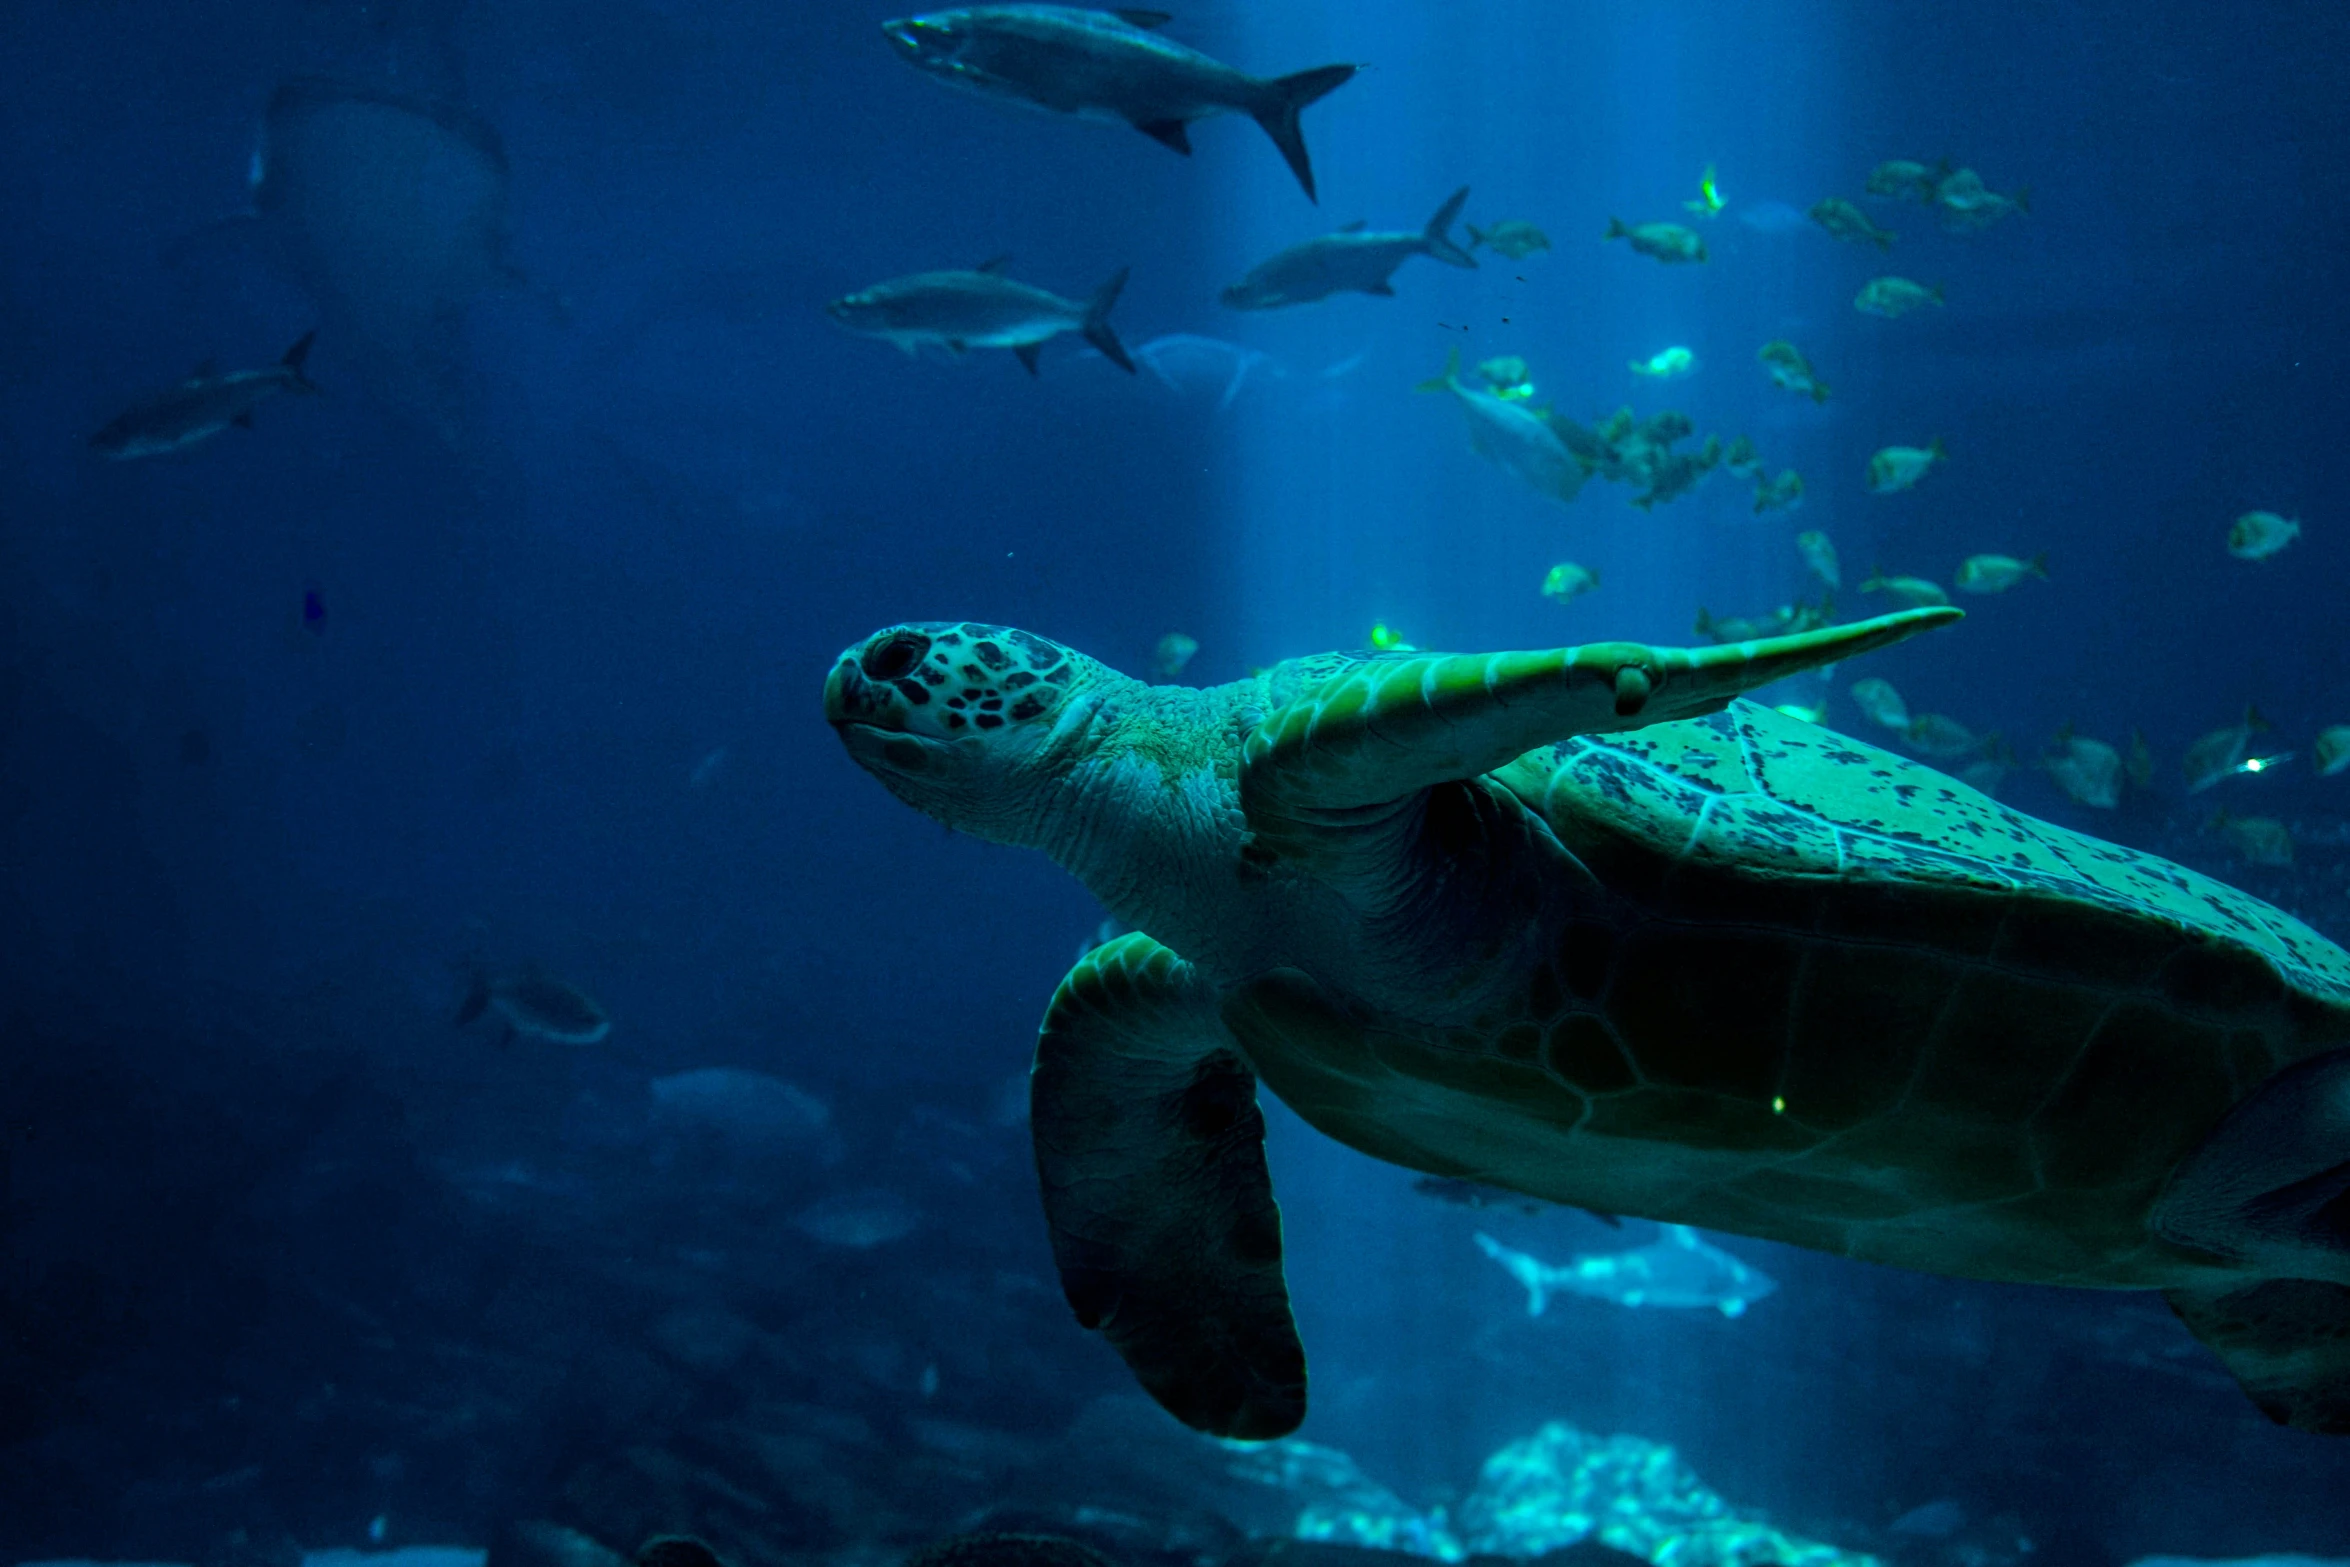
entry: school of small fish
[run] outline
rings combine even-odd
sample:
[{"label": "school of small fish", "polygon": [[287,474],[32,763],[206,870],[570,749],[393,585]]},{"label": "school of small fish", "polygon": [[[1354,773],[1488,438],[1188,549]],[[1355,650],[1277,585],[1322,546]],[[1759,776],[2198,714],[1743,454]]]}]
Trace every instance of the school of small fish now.
[{"label": "school of small fish", "polygon": [[[1124,123],[1177,154],[1189,154],[1192,127],[1220,116],[1246,116],[1262,127],[1307,199],[1319,199],[1300,114],[1358,74],[1348,62],[1258,77],[1174,40],[1160,12],[1028,5],[969,7],[885,22],[882,39],[909,68],[940,83],[1064,116]],[[1226,409],[1252,374],[1287,375],[1264,351],[1212,337],[1170,332],[1129,351],[1109,320],[1130,276],[1123,267],[1082,295],[1063,295],[1011,275],[1007,256],[911,271],[830,300],[822,309],[842,329],[919,357],[960,361],[975,349],[1004,348],[1034,377],[1047,344],[1074,335],[1099,359],[1179,393],[1202,386]],[[1690,415],[1672,408],[1643,417],[1627,406],[1588,422],[1540,401],[1525,359],[1491,356],[1464,374],[1457,351],[1423,390],[1447,393],[1463,413],[1473,451],[1549,502],[1568,506],[1592,479],[1625,486],[1642,513],[1692,494],[1718,469],[1750,482],[1757,518],[1802,506],[1807,482],[1794,468],[1773,467],[1749,435],[1699,434]],[[1413,259],[1474,271],[1481,253],[1517,266],[1554,249],[1548,232],[1522,216],[1468,222],[1469,186],[1455,188],[1419,226],[1377,230],[1364,220],[1297,239],[1219,291],[1224,307],[1247,314],[1311,306],[1348,293],[1393,300],[1398,272]],[[181,453],[252,422],[259,404],[318,390],[303,368],[315,334],[306,334],[271,365],[225,372],[208,362],[179,384],[137,401],[88,440],[93,452],[117,462]],[[1876,163],[1861,183],[1865,199],[1923,208],[1947,234],[1975,235],[2032,211],[2029,189],[1995,190],[1970,166],[1897,159]],[[1847,686],[1864,719],[1984,788],[1996,787],[2014,761],[2003,742],[1942,713],[1914,713],[1888,681],[1869,676]],[[534,970],[477,976],[465,1000],[468,1018],[494,1013],[512,1033],[583,1043],[610,1027],[586,995]],[[2043,749],[2038,766],[2074,802],[2103,811],[2155,786],[2152,753],[2141,733],[2123,749],[2066,727]],[[1893,609],[1947,605],[1955,592],[1988,598],[2050,579],[2047,554],[1982,552],[1961,559],[1945,580],[1872,568],[1856,591]],[[1710,266],[1709,227],[1733,206],[1711,162],[1676,219],[1607,222],[1582,231],[1665,268]],[[1810,528],[1794,538],[1804,573],[1818,591],[1757,615],[1718,617],[1699,609],[1696,633],[1726,643],[1832,624],[1844,569],[1828,532]],[[1888,255],[1901,236],[1845,194],[1826,194],[1805,210],[1766,200],[1736,208],[1746,230],[1778,236],[1810,228],[1840,245]],[[2181,766],[2188,794],[2285,765],[2296,753],[2255,749],[2268,724],[2249,708],[2240,722],[2210,731],[2190,746]],[[1941,437],[1883,446],[1866,459],[1862,488],[1894,508],[1952,461]],[[1851,300],[1856,312],[1891,323],[1950,307],[1945,285],[1888,272],[1865,279]],[[2252,508],[2227,525],[2225,551],[2240,562],[2267,563],[2301,538],[2301,519]],[[1795,342],[1774,336],[1754,354],[1771,384],[1817,406],[1831,388]],[[2270,818],[2221,814],[2210,823],[2251,864],[2290,864],[2290,835]],[[1700,374],[1698,348],[1671,343],[1625,362],[1635,382],[1656,387]],[[1598,570],[1560,560],[1541,577],[1540,594],[1563,606],[1599,588]],[[2320,777],[2350,772],[2350,723],[2322,729],[2307,750]],[[1187,633],[1167,632],[1152,649],[1151,666],[1162,679],[1179,679],[1200,647]],[[1780,710],[1817,720],[1826,714],[1825,689]],[[1375,651],[1411,647],[1384,622],[1369,637]],[[317,632],[325,612],[313,593],[303,624]],[[1886,328],[1889,345],[1915,329]],[[457,142],[491,144],[477,129]]]}]

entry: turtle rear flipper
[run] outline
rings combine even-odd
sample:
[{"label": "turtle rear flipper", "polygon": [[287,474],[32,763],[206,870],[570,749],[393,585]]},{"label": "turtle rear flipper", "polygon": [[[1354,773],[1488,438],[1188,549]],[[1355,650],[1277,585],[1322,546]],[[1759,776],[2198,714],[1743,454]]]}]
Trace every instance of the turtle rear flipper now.
[{"label": "turtle rear flipper", "polygon": [[2168,1239],[2229,1258],[2274,1276],[2258,1284],[2165,1292],[2174,1310],[2221,1359],[2255,1403],[2274,1420],[2303,1430],[2350,1435],[2350,1049],[2302,1061],[2272,1076],[2235,1108],[2175,1174],[2152,1215],[2154,1228]]},{"label": "turtle rear flipper", "polygon": [[1052,1246],[1065,1295],[1083,1326],[1103,1333],[1154,1399],[1186,1425],[1220,1436],[1264,1441],[1289,1434],[1305,1411],[1305,1365],[1282,1274],[1280,1219],[1263,1154],[1264,1122],[1255,1102],[1255,1078],[1219,1020],[1215,992],[1165,946],[1135,933],[1089,952],[1061,983],[1042,1026],[1031,1082],[1031,1124]]},{"label": "turtle rear flipper", "polygon": [[[2293,1064],[2260,1083],[2178,1167],[2154,1208],[2151,1224],[2165,1239],[2237,1261],[2245,1271],[2279,1279],[2324,1281],[2350,1287],[2350,1050],[2337,1050]],[[2350,1314],[2341,1320],[2345,1372],[2350,1372]]]},{"label": "turtle rear flipper", "polygon": [[1618,642],[1544,651],[1365,659],[1351,663],[1267,713],[1245,744],[1241,798],[1252,828],[1278,842],[1281,824],[1400,800],[1426,788],[1487,773],[1534,749],[1573,736],[1619,732],[1718,712],[1741,694],[1787,676],[1890,645],[1960,617],[1955,610],[1932,607],[1786,636],[1691,650]]},{"label": "turtle rear flipper", "polygon": [[2170,1290],[2164,1297],[2200,1341],[2217,1354],[2253,1402],[2274,1422],[2314,1433],[2350,1435],[2350,1286],[2305,1279],[2276,1279],[2233,1291]]}]

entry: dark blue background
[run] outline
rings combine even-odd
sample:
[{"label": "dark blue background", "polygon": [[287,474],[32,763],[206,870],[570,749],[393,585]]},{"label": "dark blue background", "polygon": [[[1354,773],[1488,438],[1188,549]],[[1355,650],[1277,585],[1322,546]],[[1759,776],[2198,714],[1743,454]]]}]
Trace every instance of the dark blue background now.
[{"label": "dark blue background", "polygon": [[[0,1551],[201,1554],[234,1527],[344,1544],[379,1512],[410,1537],[473,1538],[540,1512],[612,1450],[744,1422],[769,1401],[856,1410],[878,1432],[846,1514],[790,1510],[799,1548],[947,1526],[1019,1466],[1000,1453],[941,1480],[907,1414],[919,1365],[941,1366],[939,1406],[973,1427],[1043,1443],[1125,1376],[1054,1299],[1021,1131],[993,1116],[1049,992],[1099,912],[1049,863],[940,834],[854,770],[820,722],[817,688],[836,650],[887,620],[965,616],[1028,626],[1139,672],[1163,630],[1199,636],[1198,679],[1361,637],[1374,617],[1464,648],[1622,635],[1683,641],[1694,606],[1751,614],[1801,590],[1793,532],[1828,527],[1853,582],[1871,563],[1941,577],[1976,550],[2049,551],[2052,571],[1876,671],[2032,757],[2060,724],[2156,746],[2163,790],[2103,817],[2019,771],[2007,799],[2225,875],[2344,935],[2343,782],[2289,771],[2186,800],[2174,768],[2185,743],[2257,700],[2289,748],[2350,717],[2340,216],[2350,24],[2334,5],[1651,5],[1631,14],[1533,4],[1187,7],[1177,34],[1252,69],[1372,63],[1305,119],[1325,195],[1310,209],[1253,126],[1217,120],[1182,161],[1123,131],[1006,113],[943,92],[889,58],[874,9],[812,4],[24,4],[0,18],[5,417],[0,417],[0,1028]],[[1732,1241],[1784,1288],[1736,1324],[1562,1308],[1532,1325],[1457,1213],[1277,1118],[1276,1153],[1318,1403],[1308,1432],[1420,1496],[1547,1417],[1672,1440],[1724,1494],[1836,1539],[1944,1494],[2110,1550],[2349,1548],[2338,1446],[2265,1427],[2153,1303],[1958,1286]],[[504,139],[521,287],[471,302],[451,361],[420,377],[255,233],[225,233],[274,86],[302,71],[470,104]],[[1646,517],[1601,483],[1558,513],[1470,455],[1452,410],[1409,391],[1452,347],[1521,354],[1569,412],[1677,406],[1806,474],[1806,509],[1756,521],[1730,478]],[[1179,330],[1256,343],[1280,360],[1223,413],[1053,344],[1036,382],[1002,353],[944,367],[838,333],[817,307],[864,282],[1011,251],[1017,275],[1076,297],[1131,264],[1116,319],[1130,345]],[[1396,298],[1239,319],[1213,301],[1248,260],[1346,219],[1412,227],[1462,180],[1473,220],[1533,218],[1558,248],[1471,274],[1407,262]],[[644,1081],[703,1064],[767,1070],[831,1101],[850,1154],[763,1192],[696,1188],[647,1152]],[[1852,195],[1880,157],[1947,155],[2032,192],[2033,215],[1960,239],[1897,207],[1892,259],[1738,224],[1739,203]],[[285,399],[186,458],[108,466],[83,449],[91,429],[204,358],[255,366],[316,324],[316,401]],[[495,1047],[449,1027],[462,963],[542,963],[591,989],[618,1020],[604,1048]],[[774,1224],[827,1186],[880,1183],[919,1202],[928,1225],[897,1248],[828,1253]],[[720,1300],[774,1341],[763,1373],[696,1378],[644,1347],[664,1309]],[[1670,218],[1711,159],[1731,199],[1706,268],[1667,271],[1597,239],[1608,218]],[[2243,868],[2203,825],[2218,804],[2287,818],[2303,841],[2294,871]],[[1868,452],[1940,434],[1953,460],[1909,496],[1861,493]],[[1848,307],[1878,269],[1947,284],[1948,309],[1886,324]],[[1762,380],[1754,345],[1798,339],[1837,394],[1817,416]],[[2303,540],[2262,566],[2221,550],[2228,519],[2256,505],[2304,519]],[[1600,565],[1609,586],[1562,617],[1533,588],[1560,557]],[[1659,393],[1619,368],[1671,341],[1698,348],[1700,375]],[[1624,1243],[1556,1214],[1510,1230],[1546,1255]],[[480,1174],[518,1164],[545,1177],[517,1198]]]}]

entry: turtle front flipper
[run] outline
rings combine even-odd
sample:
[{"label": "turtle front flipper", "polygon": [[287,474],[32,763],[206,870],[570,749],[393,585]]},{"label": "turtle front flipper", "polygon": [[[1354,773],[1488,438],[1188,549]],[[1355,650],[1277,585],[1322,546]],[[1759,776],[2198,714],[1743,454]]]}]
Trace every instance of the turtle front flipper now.
[{"label": "turtle front flipper", "polygon": [[1255,1102],[1256,1081],[1219,1019],[1215,991],[1167,947],[1135,933],[1083,956],[1059,987],[1042,1025],[1031,1082],[1032,1133],[1052,1245],[1065,1295],[1082,1325],[1103,1333],[1154,1399],[1186,1425],[1220,1436],[1264,1441],[1294,1431],[1305,1412],[1305,1365],[1282,1274],[1280,1219],[1263,1153],[1264,1122]]},{"label": "turtle front flipper", "polygon": [[1937,606],[1782,637],[1697,649],[1673,649],[1621,642],[1540,651],[1370,658],[1349,664],[1265,715],[1245,744],[1242,793],[1251,822],[1378,805],[1438,784],[1486,773],[1538,747],[1570,737],[1624,731],[1718,712],[1742,693],[1799,672],[1871,652],[1962,616],[1955,610]]}]

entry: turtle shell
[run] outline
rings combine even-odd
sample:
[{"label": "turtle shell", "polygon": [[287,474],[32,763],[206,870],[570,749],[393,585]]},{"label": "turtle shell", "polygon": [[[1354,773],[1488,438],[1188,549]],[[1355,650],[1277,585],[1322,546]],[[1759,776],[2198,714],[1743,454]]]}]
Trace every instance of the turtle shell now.
[{"label": "turtle shell", "polygon": [[1471,1026],[1434,1028],[1363,1010],[1299,977],[1263,979],[1234,997],[1226,1016],[1275,1090],[1323,1129],[1377,1156],[1584,1206],[1718,1228],[1941,1273],[2080,1285],[2168,1287],[2204,1278],[2217,1260],[2171,1247],[2145,1221],[2169,1174],[2250,1090],[2284,1066],[2350,1041],[2350,956],[2283,912],[2191,870],[2021,815],[1935,770],[1745,701],[1710,717],[1554,745],[1464,788],[1499,788],[1540,819],[1532,853],[1551,856],[1533,962]]}]

